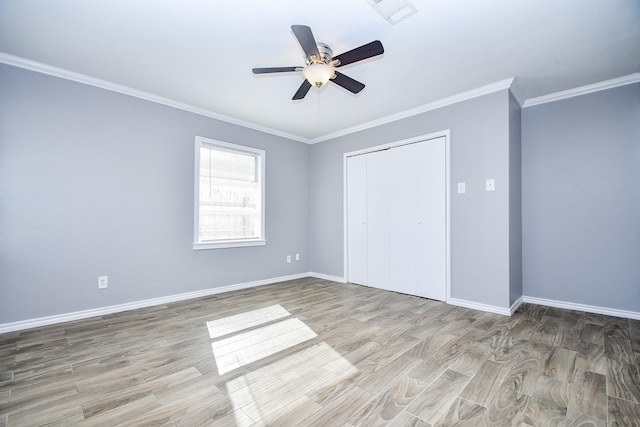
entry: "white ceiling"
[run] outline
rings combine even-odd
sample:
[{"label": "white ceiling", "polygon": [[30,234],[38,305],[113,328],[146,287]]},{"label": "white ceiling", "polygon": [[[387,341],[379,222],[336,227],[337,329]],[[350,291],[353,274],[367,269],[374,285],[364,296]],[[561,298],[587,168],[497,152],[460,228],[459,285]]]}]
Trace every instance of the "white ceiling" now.
[{"label": "white ceiling", "polygon": [[[392,26],[365,0],[277,0],[273,1],[229,0],[0,0],[0,52],[101,79],[242,121],[308,142],[515,76],[524,99],[531,98],[632,74],[640,69],[640,0],[410,0],[419,12]],[[377,39],[386,47],[384,55],[340,68],[341,72],[367,85],[357,96],[334,84],[312,89],[303,101],[290,100],[304,78],[299,73],[252,75],[252,67],[303,65],[303,54],[291,32],[291,24],[310,25],[317,41],[329,43],[335,55]]]}]

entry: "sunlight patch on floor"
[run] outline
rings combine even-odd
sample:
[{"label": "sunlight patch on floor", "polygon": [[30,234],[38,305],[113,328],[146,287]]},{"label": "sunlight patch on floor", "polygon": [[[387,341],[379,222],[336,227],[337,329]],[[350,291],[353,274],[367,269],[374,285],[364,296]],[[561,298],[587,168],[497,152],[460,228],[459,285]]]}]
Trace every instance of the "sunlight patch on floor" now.
[{"label": "sunlight patch on floor", "polygon": [[[225,385],[234,410],[233,415],[237,425],[246,425],[249,419],[259,422],[283,421],[287,424],[295,424],[321,408],[318,402],[314,401],[314,394],[330,388],[358,372],[356,368],[324,341],[289,353],[247,373],[229,380]],[[213,340],[211,346],[219,374],[225,374],[252,363],[257,362],[317,337],[316,333],[301,320],[292,316],[286,309],[278,304],[267,307],[207,322],[208,333]],[[298,396],[293,402],[290,396]]]},{"label": "sunlight patch on floor", "polygon": [[256,326],[271,322],[291,315],[288,311],[278,304],[267,307],[215,320],[206,322],[210,337],[215,338],[233,333]]},{"label": "sunlight patch on floor", "polygon": [[[324,389],[328,389],[358,372],[356,368],[325,342],[321,342],[277,360],[263,367],[229,381],[226,384],[228,394],[234,409],[247,415],[255,421],[269,423],[280,417],[285,417],[289,423],[296,424],[296,417],[303,419],[321,407],[308,396]],[[303,396],[292,403],[292,396]],[[325,368],[331,366],[331,371]]]},{"label": "sunlight patch on floor", "polygon": [[286,320],[275,323],[259,328],[239,333],[229,337],[216,341],[211,344],[218,370],[221,375],[248,364],[262,359],[313,338],[317,336],[305,323],[296,318],[291,318]]}]

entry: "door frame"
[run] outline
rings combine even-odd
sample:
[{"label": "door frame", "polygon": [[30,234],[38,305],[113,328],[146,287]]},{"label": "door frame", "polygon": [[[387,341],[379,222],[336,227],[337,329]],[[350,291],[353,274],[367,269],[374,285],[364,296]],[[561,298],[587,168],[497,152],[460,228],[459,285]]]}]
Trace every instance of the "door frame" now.
[{"label": "door frame", "polygon": [[358,150],[347,152],[343,154],[343,258],[343,269],[345,282],[349,282],[348,256],[347,193],[347,159],[352,156],[361,155],[377,151],[386,150],[395,147],[445,137],[445,218],[446,228],[445,232],[446,282],[446,302],[449,302],[451,293],[450,230],[451,215],[450,210],[450,196],[451,192],[450,183],[450,129],[446,129],[439,131],[426,134],[389,143],[382,144]]}]

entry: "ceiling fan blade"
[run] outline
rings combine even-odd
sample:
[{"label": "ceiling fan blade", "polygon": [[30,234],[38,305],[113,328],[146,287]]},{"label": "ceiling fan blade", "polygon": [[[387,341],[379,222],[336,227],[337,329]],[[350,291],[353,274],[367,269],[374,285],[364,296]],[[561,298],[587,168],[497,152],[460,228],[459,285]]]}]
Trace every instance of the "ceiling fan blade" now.
[{"label": "ceiling fan blade", "polygon": [[361,46],[341,54],[337,56],[332,58],[332,60],[339,60],[340,62],[336,67],[347,65],[355,62],[370,58],[384,53],[384,49],[380,41],[377,40]]},{"label": "ceiling fan blade", "polygon": [[316,58],[320,58],[320,56],[317,45],[310,27],[302,25],[292,25],[291,28],[295,36],[303,50],[307,58],[312,59]]},{"label": "ceiling fan blade", "polygon": [[299,100],[304,98],[312,86],[309,82],[309,81],[305,79],[293,97],[292,100]]},{"label": "ceiling fan blade", "polygon": [[335,76],[331,81],[336,84],[355,94],[359,93],[365,86],[364,84],[358,81],[336,71]]},{"label": "ceiling fan blade", "polygon": [[302,71],[303,67],[271,67],[267,68],[253,68],[252,71],[255,74],[278,73],[285,72]]}]

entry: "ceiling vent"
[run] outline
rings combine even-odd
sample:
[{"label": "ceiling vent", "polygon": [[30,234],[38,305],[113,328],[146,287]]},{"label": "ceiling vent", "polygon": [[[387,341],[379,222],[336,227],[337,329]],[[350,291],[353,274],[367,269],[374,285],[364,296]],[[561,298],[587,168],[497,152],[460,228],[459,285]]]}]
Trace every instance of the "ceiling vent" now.
[{"label": "ceiling vent", "polygon": [[415,7],[406,0],[368,0],[369,2],[379,14],[383,16],[389,23],[393,25],[416,13]]}]

